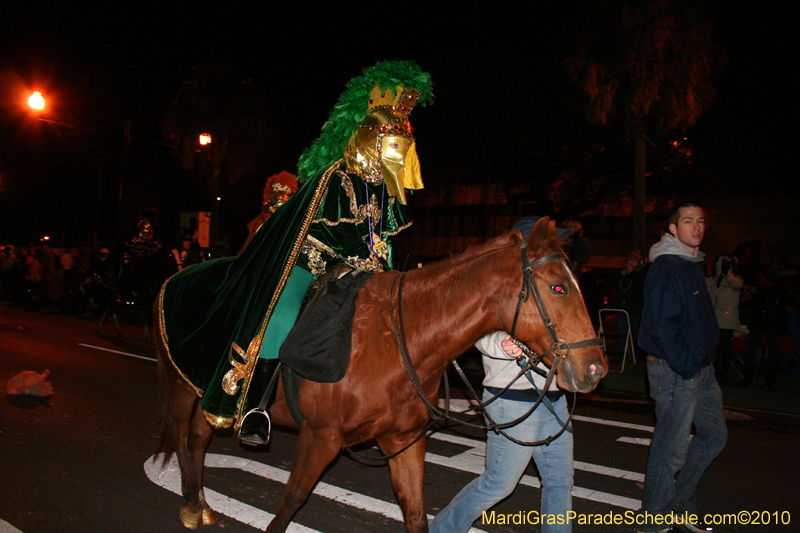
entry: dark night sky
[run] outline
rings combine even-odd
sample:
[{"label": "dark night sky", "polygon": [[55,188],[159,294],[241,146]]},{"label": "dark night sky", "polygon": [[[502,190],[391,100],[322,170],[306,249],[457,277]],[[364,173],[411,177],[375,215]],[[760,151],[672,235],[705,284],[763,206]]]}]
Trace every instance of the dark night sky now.
[{"label": "dark night sky", "polygon": [[[46,124],[34,124],[21,108],[28,90],[39,89],[49,96],[51,120],[92,128],[132,120],[134,140],[163,142],[158,124],[178,86],[180,73],[204,57],[235,63],[245,75],[251,76],[290,119],[282,160],[276,161],[274,171],[292,170],[301,150],[313,140],[346,82],[378,59],[413,59],[433,76],[436,105],[413,112],[426,185],[445,184],[451,175],[490,172],[493,154],[474,150],[457,152],[458,166],[448,156],[448,146],[464,143],[480,146],[483,140],[518,131],[545,131],[557,122],[586,127],[564,104],[567,83],[559,65],[569,52],[575,30],[585,23],[588,2],[560,2],[565,6],[496,2],[440,2],[436,8],[411,9],[414,4],[395,4],[382,8],[373,3],[296,3],[292,8],[275,2],[218,4],[212,8],[199,3],[144,11],[135,4],[125,4],[127,11],[70,7],[44,13],[34,9],[11,8],[0,23],[0,242],[24,242],[40,232],[79,232],[82,224],[64,219],[92,219],[96,194],[96,158],[86,156],[95,143],[88,134],[57,137],[66,131]],[[729,65],[717,83],[718,101],[688,133],[727,169],[731,191],[758,193],[799,193],[795,152],[798,113],[794,70],[797,63],[797,33],[791,25],[792,1],[743,2],[739,0],[715,3],[716,40],[727,52]],[[180,174],[166,147],[152,144],[139,154],[162,172]],[[60,162],[83,170],[64,173],[64,184],[54,175],[45,184],[28,178],[32,168],[58,168]],[[153,184],[154,194],[173,195],[176,188]],[[77,184],[76,174],[93,176]],[[517,165],[532,165],[523,154]]]}]

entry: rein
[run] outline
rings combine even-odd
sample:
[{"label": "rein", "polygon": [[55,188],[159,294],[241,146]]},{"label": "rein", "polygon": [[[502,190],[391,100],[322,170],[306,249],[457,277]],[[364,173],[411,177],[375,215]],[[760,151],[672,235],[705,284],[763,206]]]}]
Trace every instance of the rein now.
[{"label": "rein", "polygon": [[[570,344],[558,337],[533,276],[532,268],[549,262],[566,260],[566,256],[561,252],[530,261],[527,255],[527,242],[523,242],[521,247],[523,278],[523,284],[519,297],[512,327],[511,337],[524,353],[517,361],[521,368],[520,373],[500,393],[482,403],[458,365],[454,361],[454,365],[473,397],[481,408],[489,404],[504,393],[515,382],[524,375],[539,392],[529,375],[528,371],[535,371],[546,378],[544,390],[529,411],[517,419],[503,424],[498,424],[492,420],[484,410],[489,425],[475,424],[456,419],[449,415],[449,404],[445,412],[431,404],[426,395],[409,355],[403,322],[402,303],[402,290],[406,273],[398,275],[393,282],[390,295],[390,311],[393,328],[402,360],[412,384],[424,403],[433,422],[447,419],[455,421],[461,424],[482,429],[490,429],[503,435],[513,442],[522,445],[547,445],[568,429],[576,403],[573,398],[573,407],[565,423],[556,418],[563,428],[557,433],[540,441],[532,442],[522,442],[505,433],[503,429],[515,426],[530,416],[543,400],[548,408],[555,414],[545,394],[551,384],[560,359],[566,358],[571,350],[600,345],[600,338],[594,338]],[[514,338],[516,327],[523,303],[532,296],[538,311],[553,342],[547,352],[539,355],[532,351],[523,343]],[[536,366],[548,355],[552,355],[554,359],[547,374]],[[399,279],[397,321],[395,317],[393,293]],[[413,441],[412,445],[420,439],[430,427],[430,422],[420,435]]]},{"label": "rein", "polygon": [[445,374],[445,382],[447,387],[448,403],[446,411],[442,412],[428,401],[421,383],[408,354],[405,336],[402,308],[402,300],[398,298],[398,305],[399,327],[396,321],[392,297],[396,283],[400,279],[400,286],[398,290],[398,296],[402,294],[402,288],[406,273],[404,272],[393,280],[390,295],[390,311],[394,333],[401,353],[401,357],[411,381],[417,392],[423,400],[431,419],[413,441],[401,449],[391,454],[378,457],[371,457],[355,452],[348,448],[347,449],[351,456],[372,461],[383,461],[391,459],[403,453],[426,435],[428,431],[440,421],[447,419],[455,420],[449,414],[449,388]]}]

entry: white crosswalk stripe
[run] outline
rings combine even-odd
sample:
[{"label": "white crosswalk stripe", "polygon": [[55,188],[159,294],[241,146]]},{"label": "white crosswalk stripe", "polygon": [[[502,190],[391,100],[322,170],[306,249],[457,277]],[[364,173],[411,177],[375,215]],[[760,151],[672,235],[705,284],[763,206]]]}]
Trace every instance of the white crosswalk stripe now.
[{"label": "white crosswalk stripe", "polygon": [[[360,494],[320,481],[316,486],[313,494],[359,509],[375,513],[402,523],[402,512],[397,504]],[[274,515],[206,488],[204,491],[207,501],[214,511],[256,528],[263,528],[271,521]],[[227,468],[241,470],[271,480],[286,484],[290,473],[285,470],[254,461],[221,454],[207,454],[205,464],[207,468]],[[180,472],[175,458],[168,462],[165,469],[161,468],[161,456],[152,456],[143,464],[147,477],[156,484],[176,494],[181,494]],[[286,530],[290,533],[319,533],[318,531],[293,522]],[[472,528],[469,533],[486,533],[480,529]],[[429,520],[434,517],[428,515]]]},{"label": "white crosswalk stripe", "polygon": [[[453,456],[449,457],[430,452],[425,455],[426,462],[440,466],[478,475],[485,470],[486,441],[440,432],[429,435],[431,439],[464,446],[465,450]],[[314,490],[314,494],[357,509],[378,514],[392,520],[403,522],[400,507],[395,503],[364,495],[320,481]],[[269,513],[206,488],[205,494],[209,503],[215,511],[243,523],[262,529],[275,516]],[[207,454],[205,467],[237,469],[284,484],[288,482],[288,471],[251,460],[218,454]],[[176,494],[181,494],[180,474],[175,457],[163,470],[158,456],[154,456],[145,462],[144,468],[148,478],[156,484]],[[625,509],[636,510],[642,505],[639,500],[596,490],[575,486],[572,497],[606,504]],[[629,481],[643,482],[644,474],[585,462],[575,461],[574,465],[576,470]],[[586,417],[574,416],[573,420],[583,422],[617,427],[652,433],[653,427]],[[520,481],[521,485],[541,489],[541,483],[536,477],[524,475]],[[293,522],[287,531],[299,533],[316,533],[314,529]],[[616,442],[639,444],[650,443],[647,438],[619,437]],[[470,408],[465,400],[454,400],[450,408],[464,412]],[[480,529],[472,528],[471,533],[483,533]]]}]

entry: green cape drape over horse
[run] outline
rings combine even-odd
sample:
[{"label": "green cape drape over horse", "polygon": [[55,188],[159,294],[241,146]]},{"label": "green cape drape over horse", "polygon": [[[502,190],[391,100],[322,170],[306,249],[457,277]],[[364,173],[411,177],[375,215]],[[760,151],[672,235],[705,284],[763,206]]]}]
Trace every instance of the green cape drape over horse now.
[{"label": "green cape drape over horse", "polygon": [[[241,256],[217,259],[193,266],[170,278],[164,286],[157,302],[157,327],[171,362],[201,398],[201,404],[208,423],[217,428],[229,427],[240,421],[251,378],[273,311],[296,265],[317,276],[342,261],[359,270],[378,271],[391,268],[391,247],[385,257],[375,253],[370,237],[379,237],[388,243],[390,237],[410,225],[410,216],[404,203],[402,173],[398,194],[389,179],[370,177],[347,158],[350,142],[359,135],[377,136],[377,160],[387,152],[381,146],[384,134],[407,138],[409,146],[414,145],[407,116],[418,97],[423,103],[431,99],[430,77],[411,62],[382,62],[350,81],[318,140],[300,159],[298,180],[303,185],[260,229]],[[401,105],[400,118],[390,116],[377,121],[372,113],[390,115],[373,95],[395,102],[394,114]]]}]

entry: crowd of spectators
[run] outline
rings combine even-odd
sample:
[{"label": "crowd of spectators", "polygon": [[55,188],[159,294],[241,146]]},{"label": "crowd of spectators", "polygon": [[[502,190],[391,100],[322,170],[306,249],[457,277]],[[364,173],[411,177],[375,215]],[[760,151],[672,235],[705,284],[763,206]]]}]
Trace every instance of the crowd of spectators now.
[{"label": "crowd of spectators", "polygon": [[[800,290],[796,269],[790,268],[782,256],[773,254],[765,266],[754,261],[750,249],[746,248],[733,254],[723,254],[708,262],[708,284],[716,309],[722,335],[715,366],[719,382],[737,381],[744,386],[762,385],[771,388],[793,354],[798,354],[798,341],[800,337]],[[23,247],[8,245],[0,247],[0,301],[18,303],[43,312],[92,312],[88,286],[92,272],[109,254],[109,249],[102,247],[93,255],[86,246],[77,250],[58,250],[45,245]],[[641,287],[645,278],[647,265],[637,249],[628,254],[625,268],[605,281],[602,289],[593,286],[602,278],[593,278],[582,283],[587,299],[596,298],[594,291],[603,294],[598,306],[625,309],[631,318],[634,340],[641,310]],[[179,268],[198,261],[194,253],[189,254],[191,242],[185,235],[171,252]],[[627,328],[626,321],[620,320],[617,327],[620,331]]]},{"label": "crowd of spectators", "polygon": [[90,254],[88,248],[82,248],[77,251],[53,249],[46,245],[22,247],[11,245],[0,247],[0,300],[24,305],[40,311],[51,312],[64,311],[69,298],[89,277],[91,272],[108,254],[107,248],[100,248],[96,254]]},{"label": "crowd of spectators", "polygon": [[798,353],[798,343],[800,339],[800,287],[798,283],[796,269],[789,268],[785,258],[779,255],[772,255],[765,269],[749,273],[743,273],[744,286],[741,294],[740,313],[748,317],[740,331],[742,339],[737,342],[733,341],[737,352],[741,353],[744,361],[743,386],[754,386],[759,375],[764,374],[763,386],[772,387],[777,377],[792,355]]},{"label": "crowd of spectators", "polygon": [[[111,257],[111,251],[105,247],[99,247],[95,253],[91,253],[89,248],[69,249],[50,248],[47,244],[23,246],[8,245],[0,246],[0,301],[15,303],[41,312],[71,312],[90,315],[97,314],[97,304],[94,299],[98,283],[108,282],[105,270],[112,269],[111,276],[120,274],[120,261],[128,266],[132,259],[124,253],[131,254],[131,247],[121,243],[114,248],[115,254],[126,257]],[[204,258],[194,238],[184,232],[177,238],[175,247],[164,249],[156,242],[156,250],[168,257],[167,262],[174,264],[175,272],[194,263],[202,262]],[[108,267],[100,267],[107,257],[113,264]]]},{"label": "crowd of spectators", "polygon": [[[800,289],[796,268],[789,267],[785,258],[779,255],[772,255],[766,264],[761,264],[748,247],[731,254],[723,254],[706,260],[708,287],[714,304],[721,333],[717,356],[714,365],[719,383],[732,383],[746,387],[761,386],[769,388],[775,385],[777,377],[784,373],[792,373],[800,363]],[[641,292],[648,265],[640,259],[638,249],[628,255],[625,269],[610,276],[593,277],[591,283],[599,286],[584,288],[584,294],[603,293],[599,307],[625,309],[631,317],[633,337],[635,341],[638,327],[638,315],[641,311]],[[612,333],[609,338],[622,338],[628,327],[623,314],[616,318],[616,335]],[[611,351],[622,347],[621,339],[609,344]],[[637,356],[644,355],[643,350],[637,346]]]}]

